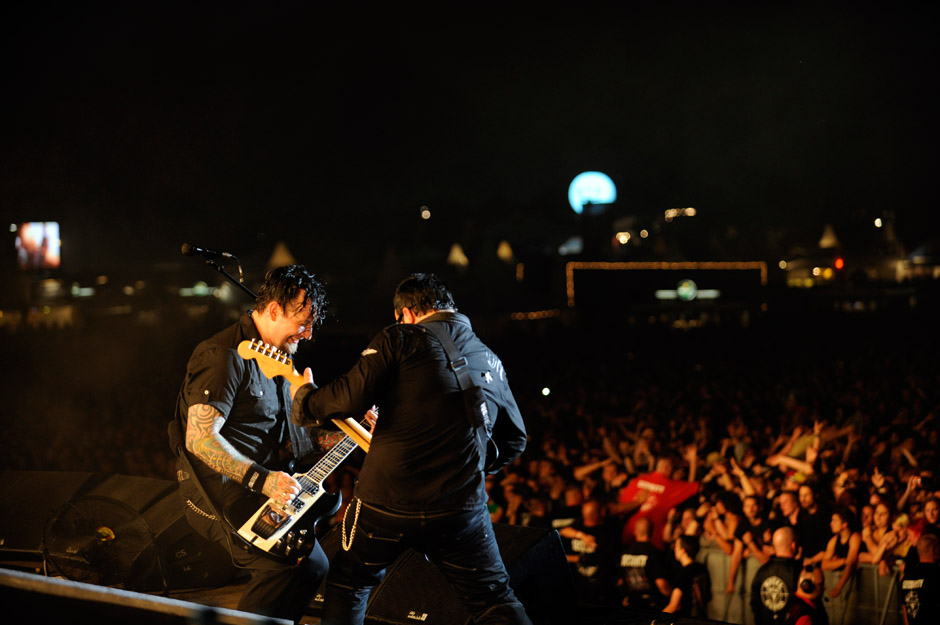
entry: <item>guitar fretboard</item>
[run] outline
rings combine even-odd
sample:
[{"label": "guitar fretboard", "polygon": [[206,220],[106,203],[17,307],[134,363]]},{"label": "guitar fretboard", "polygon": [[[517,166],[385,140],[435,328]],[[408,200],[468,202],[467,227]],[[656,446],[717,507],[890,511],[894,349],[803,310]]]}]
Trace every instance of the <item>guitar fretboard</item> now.
[{"label": "guitar fretboard", "polygon": [[[359,446],[348,436],[346,436],[332,447],[308,472],[298,479],[303,491],[312,494],[318,491],[323,480]],[[365,418],[360,425],[366,425]]]}]

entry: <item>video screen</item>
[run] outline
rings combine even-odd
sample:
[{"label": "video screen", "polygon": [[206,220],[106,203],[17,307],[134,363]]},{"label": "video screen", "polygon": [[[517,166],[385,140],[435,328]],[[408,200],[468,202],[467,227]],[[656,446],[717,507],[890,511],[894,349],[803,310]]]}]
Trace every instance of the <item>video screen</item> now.
[{"label": "video screen", "polygon": [[58,269],[60,265],[61,257],[60,252],[61,242],[58,222],[23,222],[17,228],[15,240],[17,263],[22,270]]}]

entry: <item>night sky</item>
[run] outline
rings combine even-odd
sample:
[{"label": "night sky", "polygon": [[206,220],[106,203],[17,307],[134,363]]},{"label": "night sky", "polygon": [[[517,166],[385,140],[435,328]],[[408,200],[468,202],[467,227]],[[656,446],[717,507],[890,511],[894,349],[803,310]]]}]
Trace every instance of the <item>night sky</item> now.
[{"label": "night sky", "polygon": [[[655,8],[576,6],[523,12],[477,3],[444,4],[433,10],[401,9],[397,3],[351,9],[308,3],[135,2],[129,3],[28,3],[1,9],[3,83],[0,210],[9,221],[56,220],[62,223],[64,270],[81,273],[163,268],[191,261],[178,253],[183,242],[232,252],[256,265],[278,240],[286,241],[300,262],[338,274],[343,265],[379,268],[389,249],[406,250],[429,245],[442,254],[457,240],[472,254],[505,237],[521,256],[553,250],[579,227],[567,201],[567,184],[582,170],[600,170],[612,176],[620,191],[614,213],[647,224],[669,207],[697,207],[704,237],[725,237],[732,226],[746,260],[778,257],[795,246],[815,245],[826,222],[843,234],[868,226],[888,210],[908,252],[926,239],[937,160],[934,90],[938,44],[926,9],[823,8],[794,2],[756,9],[724,3],[654,2]],[[417,218],[424,204],[433,210],[430,224]]]}]

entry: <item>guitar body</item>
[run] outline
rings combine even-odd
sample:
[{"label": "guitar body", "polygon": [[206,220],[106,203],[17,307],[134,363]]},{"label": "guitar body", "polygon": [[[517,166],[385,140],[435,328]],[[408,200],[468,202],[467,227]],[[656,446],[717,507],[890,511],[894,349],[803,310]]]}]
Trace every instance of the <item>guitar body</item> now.
[{"label": "guitar body", "polygon": [[252,495],[241,498],[225,508],[222,514],[232,526],[238,528],[237,534],[247,544],[265,552],[274,558],[286,562],[295,562],[308,556],[314,547],[316,523],[335,514],[340,509],[341,495],[327,492],[321,486],[314,493],[302,492],[287,508],[271,500]]},{"label": "guitar body", "polygon": [[[333,420],[347,436],[337,442],[307,473],[293,475],[301,487],[301,491],[287,507],[272,500],[252,495],[241,498],[225,508],[222,514],[233,527],[238,528],[237,535],[247,544],[283,562],[295,562],[309,555],[315,544],[315,526],[321,519],[335,514],[340,507],[341,495],[324,491],[323,480],[359,446],[367,452],[372,435],[363,428],[370,420],[374,423],[376,409],[372,408],[360,424],[348,419]],[[281,375],[292,384],[304,384],[304,379],[295,372],[289,355],[257,339],[241,342],[238,347],[239,356],[247,360],[255,360],[263,374],[270,379]]]}]

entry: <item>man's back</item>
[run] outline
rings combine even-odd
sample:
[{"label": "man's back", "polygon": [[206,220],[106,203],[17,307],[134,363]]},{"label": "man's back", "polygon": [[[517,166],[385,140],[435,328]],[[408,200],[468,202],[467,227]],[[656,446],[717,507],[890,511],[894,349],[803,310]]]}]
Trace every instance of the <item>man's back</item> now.
[{"label": "man's back", "polygon": [[371,447],[358,478],[356,496],[366,502],[405,511],[451,510],[470,509],[486,502],[483,473],[485,433],[470,427],[462,393],[443,346],[433,334],[422,326],[433,325],[450,336],[469,364],[475,383],[487,391],[487,408],[495,421],[494,438],[513,422],[518,426],[512,435],[500,443],[500,453],[508,461],[518,456],[525,444],[525,430],[501,362],[475,335],[468,319],[459,313],[439,312],[416,324],[400,324],[387,327],[374,338],[357,363],[343,378],[319,389],[309,406],[318,419],[355,414],[376,403],[380,408],[380,417],[373,433]]},{"label": "man's back", "polygon": [[800,564],[794,559],[775,556],[759,568],[754,577],[751,588],[751,606],[754,617],[754,622],[759,625],[780,622],[787,608],[791,606],[797,586],[800,570]]},{"label": "man's back", "polygon": [[634,541],[624,549],[621,555],[619,564],[623,594],[631,607],[651,609],[661,609],[666,603],[668,598],[661,592],[656,583],[657,579],[669,580],[669,572],[665,553],[648,542],[638,542]]},{"label": "man's back", "polygon": [[904,578],[899,582],[900,598],[906,611],[908,622],[912,625],[923,623],[940,623],[940,577],[940,566],[936,563],[921,563],[905,570]]}]

